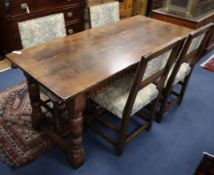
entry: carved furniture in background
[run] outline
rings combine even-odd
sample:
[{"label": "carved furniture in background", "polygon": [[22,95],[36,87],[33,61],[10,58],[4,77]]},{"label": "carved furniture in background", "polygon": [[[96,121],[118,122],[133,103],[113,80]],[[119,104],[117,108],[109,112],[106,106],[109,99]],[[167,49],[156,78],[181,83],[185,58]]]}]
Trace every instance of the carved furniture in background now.
[{"label": "carved furniture in background", "polygon": [[[183,26],[193,29],[196,29],[201,27],[211,22],[214,22],[214,10],[212,10],[198,17],[191,18],[189,17],[178,15],[173,13],[167,12],[162,8],[154,10],[153,11],[153,18],[154,18],[168,22]],[[214,33],[213,33],[211,38],[206,47],[204,50],[204,53],[206,53],[214,48]],[[214,1],[211,2],[214,3]]]},{"label": "carved furniture in background", "polygon": [[[167,81],[164,86],[163,95],[162,99],[160,101],[161,107],[160,105],[160,110],[157,116],[156,121],[160,123],[162,119],[165,112],[166,112],[174,106],[176,105],[180,105],[181,104],[190,78],[195,65],[198,62],[202,55],[204,48],[206,45],[207,41],[211,35],[211,33],[214,28],[214,24],[207,24],[209,25],[203,27],[200,29],[196,31],[191,32],[182,48],[181,53],[175,65],[171,71],[169,76],[167,79]],[[180,88],[176,87],[180,86]]]},{"label": "carved furniture in background", "polygon": [[193,18],[199,17],[200,16],[208,12],[213,10],[214,8],[214,1],[212,0],[165,0],[163,8],[166,11],[170,13],[174,13],[179,15],[188,17]]},{"label": "carved furniture in background", "polygon": [[147,13],[148,0],[134,0],[133,11],[133,15],[146,15]]},{"label": "carved furniture in background", "polygon": [[127,18],[132,16],[133,14],[133,1],[135,0],[121,0],[119,1],[120,3],[120,17],[123,18]]},{"label": "carved furniture in background", "polygon": [[164,0],[151,0],[152,5],[152,9],[162,8],[161,7],[163,6]]},{"label": "carved furniture in background", "polygon": [[[165,23],[141,16],[134,17],[125,19],[113,24],[95,28],[57,40],[52,41],[47,44],[42,45],[35,48],[24,49],[22,54],[18,55],[13,53],[7,55],[7,58],[23,70],[27,76],[28,80],[30,97],[33,110],[32,123],[35,128],[41,127],[48,136],[66,152],[72,165],[78,167],[83,164],[85,155],[82,144],[83,116],[87,96],[94,94],[101,88],[109,84],[116,79],[124,74],[124,71],[128,71],[140,61],[142,55],[151,51],[178,37],[185,38],[191,30],[189,29]],[[61,106],[67,116],[67,125],[69,125],[69,131],[70,141],[68,144],[62,135],[49,127],[48,123],[45,124],[42,122],[44,117],[40,110],[39,84],[41,84],[61,100]],[[59,120],[61,119],[59,115]]]},{"label": "carved furniture in background", "polygon": [[164,0],[148,0],[147,13],[148,16],[151,16],[152,14],[152,10],[159,8],[162,8],[163,6],[163,4]]},{"label": "carved furniture in background", "polygon": [[83,30],[83,4],[82,0],[35,0],[28,0],[26,3],[21,0],[2,0],[0,3],[0,34],[1,42],[3,42],[3,52],[8,53],[14,50],[18,50],[22,48],[20,33],[18,27],[18,23],[29,20],[54,14],[63,13],[66,27],[66,34],[72,34]]},{"label": "carved furniture in background", "polygon": [[1,37],[0,40],[0,60],[4,59],[3,58],[3,43],[1,41]]}]

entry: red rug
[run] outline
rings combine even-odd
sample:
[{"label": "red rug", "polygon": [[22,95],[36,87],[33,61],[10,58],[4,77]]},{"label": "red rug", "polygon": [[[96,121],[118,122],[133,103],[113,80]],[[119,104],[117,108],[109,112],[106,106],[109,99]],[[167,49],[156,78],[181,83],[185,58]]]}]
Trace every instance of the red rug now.
[{"label": "red rug", "polygon": [[208,70],[212,72],[214,72],[214,53],[211,57],[210,55],[210,58],[207,58],[209,59],[202,64],[201,65],[203,68]]},{"label": "red rug", "polygon": [[205,153],[203,158],[200,163],[194,175],[214,175],[214,156],[210,155],[206,153]]},{"label": "red rug", "polygon": [[26,164],[37,158],[51,148],[52,144],[49,139],[48,139],[41,133],[37,132],[31,128],[31,109],[29,97],[26,82],[24,82],[11,88],[0,91],[0,158],[8,164],[10,165],[14,165],[18,166]]}]

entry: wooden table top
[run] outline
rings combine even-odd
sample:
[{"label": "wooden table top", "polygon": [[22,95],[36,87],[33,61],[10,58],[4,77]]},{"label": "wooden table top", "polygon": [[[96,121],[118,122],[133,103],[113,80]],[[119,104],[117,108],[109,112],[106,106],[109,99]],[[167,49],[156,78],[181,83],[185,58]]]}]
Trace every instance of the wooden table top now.
[{"label": "wooden table top", "polygon": [[66,100],[86,91],[92,88],[108,78],[120,72],[126,68],[140,61],[142,55],[146,54],[150,51],[178,37],[186,37],[190,31],[192,30],[184,27],[178,26],[142,16],[137,16],[116,22],[116,23],[92,29],[49,42],[49,43],[22,50],[23,53],[19,55],[12,53],[6,56],[10,60],[27,73],[62,99]]}]

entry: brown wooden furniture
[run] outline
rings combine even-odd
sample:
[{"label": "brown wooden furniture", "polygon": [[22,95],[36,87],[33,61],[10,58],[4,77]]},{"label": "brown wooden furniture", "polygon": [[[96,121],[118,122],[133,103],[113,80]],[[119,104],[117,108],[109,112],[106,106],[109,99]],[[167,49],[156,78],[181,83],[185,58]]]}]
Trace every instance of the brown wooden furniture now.
[{"label": "brown wooden furniture", "polygon": [[[196,29],[201,27],[211,22],[214,22],[214,11],[211,11],[199,17],[192,19],[193,18],[183,17],[182,16],[169,13],[165,12],[161,7],[160,9],[154,10],[153,9],[153,14],[152,16],[153,18],[168,22],[179,25],[187,27],[192,29]],[[207,46],[204,51],[204,53],[206,53],[214,48],[214,32],[210,40],[208,45]]]},{"label": "brown wooden furniture", "polygon": [[[149,131],[151,129],[153,118],[156,114],[157,106],[162,90],[164,83],[171,68],[176,58],[182,42],[179,38],[173,41],[166,44],[162,47],[150,54],[143,56],[141,60],[138,65],[134,71],[134,74],[130,74],[118,80],[114,83],[105,88],[100,92],[92,97],[92,100],[96,102],[97,104],[103,106],[107,110],[120,119],[119,127],[106,118],[106,119],[100,114],[92,116],[88,122],[88,126],[97,133],[115,146],[117,150],[117,154],[119,155],[123,154],[124,146],[136,136],[145,130]],[[107,127],[111,129],[116,132],[119,136],[116,141],[112,136],[107,133],[109,131],[102,131],[92,123],[93,121],[93,117],[99,121]],[[132,121],[135,125],[137,122],[137,127],[131,130],[133,131],[128,131],[128,126]],[[145,113],[141,110],[150,104],[151,106]],[[137,116],[142,120],[143,118],[144,123],[135,120]]]},{"label": "brown wooden furniture", "polygon": [[145,16],[147,12],[148,0],[134,0],[133,9],[133,15],[141,15]]},{"label": "brown wooden furniture", "polygon": [[123,18],[127,18],[133,16],[133,0],[121,0],[119,1],[120,3],[120,17]]},{"label": "brown wooden furniture", "polygon": [[[82,144],[83,116],[83,112],[85,108],[86,98],[116,79],[127,70],[136,65],[140,60],[141,56],[148,53],[153,50],[178,37],[185,38],[191,30],[183,27],[140,16],[125,19],[113,24],[84,31],[64,38],[58,39],[43,45],[27,49],[22,50],[22,54],[18,55],[13,53],[7,55],[7,58],[14,63],[24,71],[28,78],[28,84],[32,108],[32,125],[36,128],[42,128],[49,137],[66,152],[72,165],[78,167],[83,164],[85,155]],[[60,109],[66,109],[67,123],[69,126],[69,134],[71,138],[70,143],[67,143],[63,136],[46,125],[42,123],[43,115],[40,108],[41,104],[39,93],[39,84],[45,87],[61,100]]]},{"label": "brown wooden furniture", "polygon": [[176,14],[180,14],[179,15],[193,18],[198,17],[214,9],[214,1],[212,0],[176,0],[165,0],[164,3],[163,7],[165,11]]},{"label": "brown wooden furniture", "polygon": [[23,21],[58,13],[63,13],[65,18],[67,34],[72,34],[83,30],[83,9],[82,4],[83,4],[82,0],[35,0],[29,0],[25,2],[21,0],[2,0],[0,3],[0,37],[3,44],[3,52],[8,53],[14,50],[18,50],[22,48],[19,31],[17,23]]},{"label": "brown wooden furniture", "polygon": [[[179,105],[181,104],[190,78],[195,65],[201,57],[207,42],[211,36],[212,33],[214,29],[214,24],[209,24],[195,31],[191,32],[187,39],[186,40],[181,50],[181,52],[177,61],[172,71],[171,72],[164,89],[163,91],[163,95],[160,101],[161,107],[160,105],[160,110],[156,118],[156,122],[161,122],[164,114],[166,112],[170,109],[177,104]],[[184,71],[189,68],[184,68],[187,66],[190,68],[188,72],[184,75]],[[180,88],[176,88],[176,86],[180,86]],[[174,97],[172,98],[169,97]]]},{"label": "brown wooden furniture", "polygon": [[0,60],[4,59],[3,58],[3,51],[1,43],[0,45]]},{"label": "brown wooden furniture", "polygon": [[160,8],[164,7],[163,6],[163,4],[164,0],[148,0],[147,13],[148,16],[151,16],[152,14],[152,10]]}]

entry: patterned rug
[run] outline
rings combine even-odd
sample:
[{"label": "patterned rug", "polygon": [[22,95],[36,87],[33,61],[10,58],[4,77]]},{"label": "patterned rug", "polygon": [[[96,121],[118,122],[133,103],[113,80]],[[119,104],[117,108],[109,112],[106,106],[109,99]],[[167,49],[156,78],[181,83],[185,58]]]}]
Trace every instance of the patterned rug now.
[{"label": "patterned rug", "polygon": [[214,175],[214,156],[207,153],[204,153],[204,156],[201,161],[194,175]]},{"label": "patterned rug", "polygon": [[0,91],[0,159],[6,163],[13,166],[20,166],[28,163],[35,159],[47,151],[53,146],[49,139],[46,138],[43,133],[35,132],[31,127],[31,109],[29,97],[26,82],[7,89]]},{"label": "patterned rug", "polygon": [[208,70],[212,72],[214,72],[214,54],[212,55],[211,55],[209,59],[203,63],[202,62],[201,67],[203,67],[203,68]]}]

